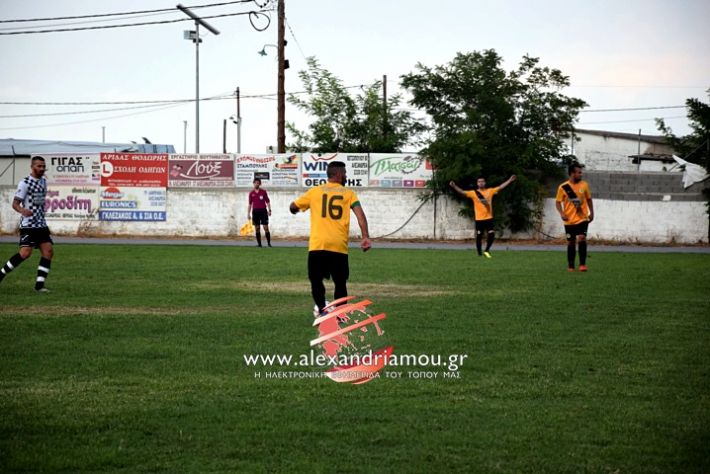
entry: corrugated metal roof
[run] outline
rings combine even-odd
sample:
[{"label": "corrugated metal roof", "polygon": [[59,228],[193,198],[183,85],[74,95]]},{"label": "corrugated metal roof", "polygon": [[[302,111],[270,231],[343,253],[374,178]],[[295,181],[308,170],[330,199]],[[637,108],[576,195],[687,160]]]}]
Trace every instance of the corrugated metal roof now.
[{"label": "corrugated metal roof", "polygon": [[170,145],[129,143],[108,143],[72,141],[30,140],[18,139],[0,139],[0,156],[10,156],[55,153],[88,153],[111,152],[159,153],[175,153],[174,145]]},{"label": "corrugated metal roof", "polygon": [[[575,129],[574,133],[578,135],[581,134],[586,134],[607,137],[626,139],[635,141],[639,140],[639,134],[618,132],[597,130],[579,129]],[[641,141],[649,143],[660,144],[667,144],[665,137],[656,135],[642,135],[640,137]]]}]

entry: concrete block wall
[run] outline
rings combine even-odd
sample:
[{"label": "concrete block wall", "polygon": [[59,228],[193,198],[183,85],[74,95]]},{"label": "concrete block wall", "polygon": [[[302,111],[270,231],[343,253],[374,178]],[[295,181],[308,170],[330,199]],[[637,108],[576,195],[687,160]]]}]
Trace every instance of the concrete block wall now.
[{"label": "concrete block wall", "polygon": [[[167,199],[167,222],[136,222],[68,221],[56,220],[49,223],[52,231],[59,234],[77,234],[80,228],[86,233],[109,235],[149,235],[153,236],[218,237],[238,236],[240,227],[247,222],[248,189],[169,189]],[[371,189],[356,190],[368,218],[371,236],[378,237],[393,232],[412,216],[422,203],[418,197],[422,190]],[[300,213],[294,216],[288,212],[289,204],[303,193],[306,189],[272,188],[269,192],[273,214],[270,220],[270,229],[275,236],[300,237],[308,236],[310,224],[308,213]],[[391,237],[396,238],[434,238],[434,203],[425,203],[405,227]],[[13,233],[19,222],[19,216],[10,206],[15,187],[3,186],[0,190],[0,233]],[[355,216],[351,214],[351,236],[360,234]]]},{"label": "concrete block wall", "polygon": [[[394,238],[411,239],[422,238],[433,238],[434,232],[434,206],[433,202],[422,203],[419,197],[425,190],[406,190],[369,188],[369,189],[356,190],[368,219],[371,236],[376,237],[387,235],[395,231],[411,217],[411,221],[403,228],[390,237]],[[358,228],[354,221],[351,225],[351,231]],[[412,217],[420,206],[420,210]]]},{"label": "concrete block wall", "polygon": [[[49,223],[54,234],[145,235],[169,238],[173,236],[198,237],[234,237],[246,221],[247,209],[247,192],[242,189],[209,189],[203,190],[169,189],[166,222],[106,222],[54,221]],[[655,200],[639,200],[594,198],[596,219],[590,227],[590,238],[621,242],[676,243],[708,242],[708,218],[704,201],[662,200],[656,195]],[[368,217],[371,236],[377,238],[390,233],[405,223],[420,206],[419,210],[404,228],[390,237],[403,239],[448,239],[453,240],[473,238],[474,224],[470,219],[458,215],[459,204],[445,197],[423,204],[419,198],[421,190],[370,189],[358,190],[359,198]],[[269,190],[273,212],[270,225],[274,237],[307,237],[309,232],[309,213],[300,213],[294,217],[288,211],[288,205],[305,190],[299,189],[274,188]],[[14,187],[3,186],[0,190],[0,233],[15,234],[20,216],[10,208]],[[563,238],[563,225],[555,209],[554,198],[547,198],[544,203],[544,214],[540,230],[551,236]],[[351,218],[351,235],[359,236],[359,229],[354,214]],[[537,237],[535,233],[504,235],[515,239]]]},{"label": "concrete block wall", "polygon": [[[589,183],[594,199],[637,200],[641,201],[652,200],[694,201],[704,201],[703,188],[710,188],[710,180],[705,183],[697,183],[686,190],[682,183],[682,173],[652,172],[639,173],[635,172],[619,172],[584,170],[584,179]],[[555,197],[559,180],[548,183],[549,197]]]}]

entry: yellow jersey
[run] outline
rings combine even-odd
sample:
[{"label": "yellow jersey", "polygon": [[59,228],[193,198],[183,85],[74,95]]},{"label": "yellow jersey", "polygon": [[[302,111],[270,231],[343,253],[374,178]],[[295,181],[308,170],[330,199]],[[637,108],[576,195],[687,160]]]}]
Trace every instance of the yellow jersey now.
[{"label": "yellow jersey", "polygon": [[[588,202],[592,197],[587,181],[581,180],[576,184],[569,180],[559,185],[556,196],[556,202],[562,203],[562,209],[565,220],[563,221],[565,225],[574,225],[588,221],[589,211]],[[574,195],[570,197],[570,193],[565,189],[568,184]]]},{"label": "yellow jersey", "polygon": [[497,186],[493,188],[487,188],[483,190],[478,190],[478,191],[484,199],[482,201],[477,195],[475,190],[466,191],[465,196],[472,199],[474,208],[474,220],[487,220],[493,218],[492,200],[494,195],[498,193],[499,189]]},{"label": "yellow jersey", "polygon": [[350,217],[350,209],[360,205],[358,198],[355,192],[336,183],[329,182],[320,186],[311,189],[293,202],[302,211],[310,210],[310,224],[309,251],[324,250],[347,254],[348,248]]}]

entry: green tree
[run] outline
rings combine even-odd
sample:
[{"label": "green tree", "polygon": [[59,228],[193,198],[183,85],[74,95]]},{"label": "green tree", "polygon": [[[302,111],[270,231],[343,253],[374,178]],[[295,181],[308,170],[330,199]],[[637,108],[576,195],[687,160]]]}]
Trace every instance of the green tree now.
[{"label": "green tree", "polygon": [[[677,154],[688,161],[701,165],[710,170],[710,104],[705,103],[695,98],[686,99],[687,115],[691,129],[691,133],[683,137],[677,137],[669,126],[666,125],[663,119],[656,119],[657,127]],[[710,100],[710,88],[707,92]]]},{"label": "green tree", "polygon": [[291,93],[288,98],[289,102],[310,115],[314,119],[306,130],[300,130],[292,123],[287,123],[287,129],[294,140],[287,148],[296,151],[331,152],[339,151],[348,152],[379,152],[388,153],[401,151],[405,146],[415,144],[418,134],[424,130],[424,126],[414,119],[410,111],[396,110],[402,102],[401,95],[394,95],[388,98],[386,109],[380,94],[382,85],[379,81],[367,86],[363,86],[358,94],[353,97],[340,79],[319,65],[315,58],[309,57],[307,69],[298,73],[306,93],[305,98]]},{"label": "green tree", "polygon": [[[703,166],[706,170],[710,170],[710,105],[695,98],[690,98],[686,100],[687,115],[691,129],[691,133],[683,137],[677,137],[670,127],[666,125],[663,119],[656,119],[657,127],[677,154],[682,158],[690,162]],[[709,221],[708,236],[710,240],[710,188],[706,187],[702,190],[707,199],[708,215]],[[707,89],[708,96],[710,100],[710,89]]]},{"label": "green tree", "polygon": [[[403,76],[401,84],[413,94],[411,104],[426,111],[432,119],[432,137],[421,153],[430,159],[436,170],[431,186],[435,191],[451,194],[448,182],[453,180],[466,187],[473,187],[478,176],[483,175],[490,184],[498,184],[515,172],[519,179],[494,201],[498,217],[514,231],[527,230],[541,217],[541,203],[546,194],[545,179],[559,174],[559,161],[566,158],[564,140],[568,138],[580,109],[587,105],[583,100],[564,96],[559,90],[569,85],[569,79],[558,70],[538,66],[539,59],[525,56],[516,70],[507,73],[502,66],[502,59],[493,49],[480,52],[458,53],[450,63],[432,68],[418,64],[417,71]],[[472,215],[471,203],[465,200],[464,214]]]}]

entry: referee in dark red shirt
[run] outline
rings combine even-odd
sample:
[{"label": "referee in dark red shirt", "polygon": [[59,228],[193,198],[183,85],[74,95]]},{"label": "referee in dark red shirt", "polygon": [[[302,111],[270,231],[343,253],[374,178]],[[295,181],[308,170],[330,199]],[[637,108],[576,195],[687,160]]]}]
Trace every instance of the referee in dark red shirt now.
[{"label": "referee in dark red shirt", "polygon": [[255,178],[253,182],[255,188],[249,194],[248,218],[251,218],[255,229],[258,247],[262,247],[260,225],[263,226],[267,242],[268,247],[272,247],[271,243],[269,227],[268,226],[271,209],[270,200],[265,189],[260,189],[261,183],[261,179]]}]

